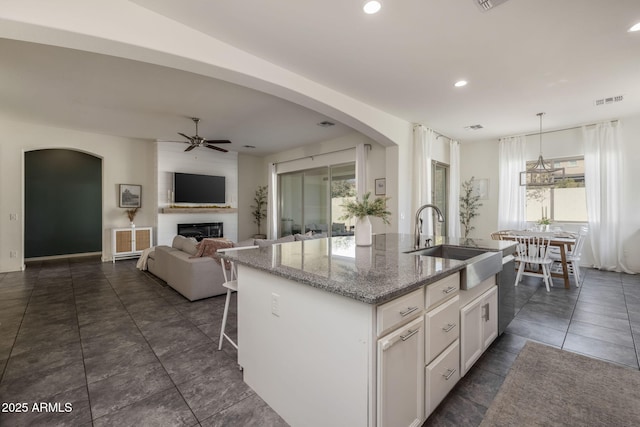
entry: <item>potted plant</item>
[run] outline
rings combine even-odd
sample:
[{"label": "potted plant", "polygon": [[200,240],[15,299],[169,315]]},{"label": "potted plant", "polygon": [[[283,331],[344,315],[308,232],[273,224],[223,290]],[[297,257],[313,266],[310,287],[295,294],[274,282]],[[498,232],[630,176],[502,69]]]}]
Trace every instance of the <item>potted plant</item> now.
[{"label": "potted plant", "polygon": [[540,231],[549,231],[550,227],[550,225],[552,222],[550,219],[545,216],[543,216],[538,222]]},{"label": "potted plant", "polygon": [[136,208],[128,209],[125,212],[128,217],[129,218],[131,227],[135,227],[134,220],[135,217],[139,209],[137,206]]},{"label": "potted plant", "polygon": [[389,224],[389,217],[391,214],[386,207],[386,203],[389,197],[378,197],[372,201],[369,200],[371,193],[366,193],[360,201],[356,200],[347,201],[345,204],[341,205],[345,212],[340,219],[345,220],[352,218],[356,218],[355,233],[356,246],[370,246],[372,243],[372,226],[369,217],[380,217],[385,224]]},{"label": "potted plant", "polygon": [[251,205],[252,211],[251,213],[254,219],[253,223],[257,224],[258,230],[258,234],[254,235],[254,238],[261,239],[265,239],[266,235],[261,233],[261,225],[262,221],[267,217],[266,209],[267,203],[267,186],[259,186],[255,192],[254,200],[255,204]]},{"label": "potted plant", "polygon": [[483,205],[479,201],[480,197],[474,190],[473,182],[475,178],[472,176],[469,180],[462,183],[462,193],[460,197],[460,221],[464,228],[464,239],[468,238],[469,233],[476,228],[470,224],[474,217],[479,216],[478,209]]}]

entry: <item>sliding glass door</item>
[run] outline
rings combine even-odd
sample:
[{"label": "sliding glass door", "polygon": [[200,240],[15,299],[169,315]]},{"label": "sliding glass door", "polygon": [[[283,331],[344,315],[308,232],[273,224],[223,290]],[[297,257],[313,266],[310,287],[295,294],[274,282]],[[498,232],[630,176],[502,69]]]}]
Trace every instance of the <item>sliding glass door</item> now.
[{"label": "sliding glass door", "polygon": [[282,174],[278,175],[279,187],[279,214],[280,222],[279,237],[300,233],[325,233],[329,236],[338,235],[352,234],[351,226],[353,221],[340,221],[339,218],[343,215],[341,206],[346,198],[355,197],[355,162],[350,164],[310,169]]}]

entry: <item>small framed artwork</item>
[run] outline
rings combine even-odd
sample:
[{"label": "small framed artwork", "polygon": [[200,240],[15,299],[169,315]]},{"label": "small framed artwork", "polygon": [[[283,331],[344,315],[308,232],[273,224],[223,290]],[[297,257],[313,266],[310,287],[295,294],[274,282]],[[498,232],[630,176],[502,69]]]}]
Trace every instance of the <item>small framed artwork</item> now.
[{"label": "small framed artwork", "polygon": [[375,179],[375,195],[385,195],[386,193],[386,180],[385,178],[381,178],[379,179]]},{"label": "small framed artwork", "polygon": [[487,200],[489,196],[489,180],[487,179],[474,179],[473,183],[474,193],[478,196],[480,200]]},{"label": "small framed artwork", "polygon": [[141,185],[121,184],[119,186],[119,207],[124,208],[137,208],[141,207]]}]

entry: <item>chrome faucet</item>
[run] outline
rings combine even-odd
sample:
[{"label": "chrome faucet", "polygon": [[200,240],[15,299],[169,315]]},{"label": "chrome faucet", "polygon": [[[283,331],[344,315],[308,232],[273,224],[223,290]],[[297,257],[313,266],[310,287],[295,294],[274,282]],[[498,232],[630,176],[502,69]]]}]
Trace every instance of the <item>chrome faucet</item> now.
[{"label": "chrome faucet", "polygon": [[[423,210],[430,207],[434,209],[437,215],[438,222],[444,222],[444,218],[440,209],[436,206],[432,204],[426,204],[417,209],[415,216],[414,228],[415,240],[415,249],[418,249],[420,246],[420,241],[419,243],[421,228],[422,230],[422,220],[420,219],[420,215]],[[435,222],[433,225],[434,235],[435,237]]]}]

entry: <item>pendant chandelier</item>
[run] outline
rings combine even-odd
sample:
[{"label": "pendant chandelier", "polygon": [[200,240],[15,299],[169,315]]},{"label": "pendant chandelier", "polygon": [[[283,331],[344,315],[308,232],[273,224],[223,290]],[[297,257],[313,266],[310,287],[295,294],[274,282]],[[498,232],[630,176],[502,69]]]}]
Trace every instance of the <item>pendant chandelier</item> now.
[{"label": "pendant chandelier", "polygon": [[547,187],[554,186],[557,181],[563,181],[564,179],[565,172],[564,168],[552,168],[550,163],[545,163],[542,154],[542,116],[546,113],[538,113],[537,115],[540,119],[540,124],[539,143],[540,151],[538,159],[536,163],[525,171],[520,172],[520,185],[530,187]]}]

